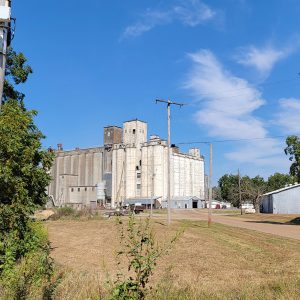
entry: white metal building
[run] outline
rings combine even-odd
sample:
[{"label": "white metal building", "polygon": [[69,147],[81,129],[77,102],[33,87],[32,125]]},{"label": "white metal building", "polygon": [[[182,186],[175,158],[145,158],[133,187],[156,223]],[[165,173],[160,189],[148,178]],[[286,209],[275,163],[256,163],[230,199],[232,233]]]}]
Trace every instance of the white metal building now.
[{"label": "white metal building", "polygon": [[[173,197],[171,200],[171,208],[176,209],[186,209],[201,208],[205,208],[205,201],[203,198],[201,199],[197,197],[185,196],[179,196],[177,197]],[[165,201],[162,201],[162,208],[166,208],[168,207],[168,203],[167,200],[163,200]]]},{"label": "white metal building", "polygon": [[264,194],[261,205],[260,210],[262,213],[283,214],[300,214],[300,184],[296,184],[294,185],[290,185],[284,188],[280,189]]},{"label": "white metal building", "polygon": [[[69,151],[63,151],[61,145],[56,152],[56,158],[51,173],[53,178],[48,192],[58,206],[65,205],[77,205],[81,203],[84,207],[96,202],[113,207],[123,204],[126,199],[151,198],[159,198],[161,202],[167,198],[167,184],[168,180],[167,167],[168,151],[167,142],[153,134],[148,142],[147,138],[148,124],[139,120],[132,120],[124,123],[123,128],[115,126],[109,126],[104,129],[104,147],[100,147],[85,149],[77,149]],[[199,149],[190,149],[188,154],[182,153],[174,146],[171,155],[171,198],[182,197],[196,197],[204,200],[204,160]]]},{"label": "white metal building", "polygon": [[[147,124],[139,120],[124,122],[123,136],[124,144],[115,144],[113,150],[112,171],[112,193],[113,205],[123,202],[126,199],[144,197],[142,198],[158,197],[163,200],[167,198],[167,184],[168,180],[167,167],[168,150],[166,141],[161,139],[156,135],[152,135],[147,142]],[[188,154],[180,153],[178,148],[173,147],[171,158],[171,198],[184,196],[204,198],[204,159],[201,157],[199,149],[190,149]]]}]

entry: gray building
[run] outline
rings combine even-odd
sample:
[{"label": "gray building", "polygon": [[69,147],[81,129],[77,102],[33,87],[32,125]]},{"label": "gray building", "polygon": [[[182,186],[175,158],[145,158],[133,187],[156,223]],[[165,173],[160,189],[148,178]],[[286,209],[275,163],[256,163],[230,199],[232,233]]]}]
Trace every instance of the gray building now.
[{"label": "gray building", "polygon": [[[61,143],[55,151],[55,158],[51,173],[52,180],[48,190],[51,204],[57,206],[71,206],[76,208],[101,206],[114,208],[124,204],[124,200],[133,199],[138,200],[142,199],[157,198],[161,200],[167,199],[167,190],[168,174],[167,165],[168,153],[167,142],[156,135],[152,135],[148,140],[148,123],[136,119],[124,122],[123,128],[116,126],[108,126],[104,128],[104,146],[85,149],[63,150]],[[193,148],[186,153],[180,152],[179,148],[174,146],[171,155],[171,179],[171,197],[182,197],[196,197],[204,199],[204,159],[201,155],[199,149]],[[189,208],[196,207],[196,201],[189,200]]]},{"label": "gray building", "polygon": [[102,205],[111,205],[112,199],[112,154],[114,145],[122,142],[123,129],[117,126],[108,126],[104,128],[104,145],[101,147],[96,147],[85,149],[81,149],[77,148],[73,150],[64,151],[61,144],[58,145],[58,148],[55,152],[55,158],[51,173],[52,180],[48,188],[48,194],[54,206],[71,206],[75,208],[89,207],[93,207],[96,202]]},{"label": "gray building", "polygon": [[[205,208],[205,200],[195,196],[194,197],[188,196],[184,196],[180,197],[173,197],[171,200],[171,208],[174,209],[186,209],[201,208]],[[166,208],[168,207],[168,203],[167,200],[163,200],[165,201],[162,201],[162,208]]]},{"label": "gray building", "polygon": [[142,206],[147,209],[150,209],[152,205],[152,208],[161,208],[161,205],[159,201],[160,197],[154,197],[152,198],[141,198],[127,199],[124,201],[124,205],[138,205]]},{"label": "gray building", "polygon": [[264,194],[263,197],[260,209],[261,213],[282,214],[300,214],[300,184],[294,184],[296,185],[291,185],[284,188],[280,189]]}]

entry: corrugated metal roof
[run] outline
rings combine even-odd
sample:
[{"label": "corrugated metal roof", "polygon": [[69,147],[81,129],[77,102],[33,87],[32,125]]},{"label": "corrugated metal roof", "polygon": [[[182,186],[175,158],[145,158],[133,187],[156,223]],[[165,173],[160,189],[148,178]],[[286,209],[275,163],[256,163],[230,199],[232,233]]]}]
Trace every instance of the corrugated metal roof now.
[{"label": "corrugated metal roof", "polygon": [[286,187],[270,192],[269,192],[265,194],[264,195],[264,196],[271,195],[277,193],[279,193],[283,191],[295,188],[300,187],[300,184],[296,184]]},{"label": "corrugated metal roof", "polygon": [[[203,201],[205,200],[195,196],[177,196],[172,198],[171,197],[171,201],[188,201],[192,200],[197,201]],[[167,202],[167,200],[163,200],[162,202]]]}]

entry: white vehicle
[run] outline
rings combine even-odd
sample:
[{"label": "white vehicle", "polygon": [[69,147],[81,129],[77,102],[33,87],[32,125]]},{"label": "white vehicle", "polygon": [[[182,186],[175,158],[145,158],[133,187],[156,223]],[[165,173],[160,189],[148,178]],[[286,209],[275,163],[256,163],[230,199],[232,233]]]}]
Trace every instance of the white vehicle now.
[{"label": "white vehicle", "polygon": [[254,205],[251,203],[243,203],[242,206],[243,209],[254,209]]}]

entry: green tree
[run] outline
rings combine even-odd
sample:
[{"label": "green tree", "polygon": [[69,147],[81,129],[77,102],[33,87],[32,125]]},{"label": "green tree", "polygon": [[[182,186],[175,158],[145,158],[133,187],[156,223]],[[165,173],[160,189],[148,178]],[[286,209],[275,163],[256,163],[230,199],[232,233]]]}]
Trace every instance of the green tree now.
[{"label": "green tree", "polygon": [[268,190],[268,186],[264,179],[260,176],[257,176],[253,178],[246,177],[248,178],[243,178],[241,186],[242,194],[245,198],[246,199],[253,204],[256,211],[258,214],[260,211],[260,206],[263,194],[267,192]]},{"label": "green tree", "polygon": [[[45,204],[46,195],[45,191],[50,179],[48,172],[51,166],[52,158],[52,154],[47,151],[41,150],[41,140],[43,136],[33,122],[33,118],[37,113],[34,111],[25,111],[16,100],[9,99],[2,107],[0,114],[0,224],[1,232],[6,233],[13,231],[19,236],[15,237],[18,241],[22,240],[23,234],[21,229],[26,223],[37,207]],[[16,252],[16,259],[20,254]]]},{"label": "green tree", "polygon": [[217,200],[218,201],[223,201],[222,194],[221,196],[221,191],[220,187],[216,186],[212,188],[212,195],[213,199]]},{"label": "green tree", "polygon": [[5,74],[6,76],[4,84],[4,89],[2,102],[4,103],[10,99],[14,99],[20,101],[18,102],[23,102],[25,95],[15,89],[15,85],[21,84],[27,81],[29,75],[33,72],[31,67],[26,64],[27,60],[23,53],[17,53],[11,48],[8,49],[7,58],[6,69]]},{"label": "green tree", "polygon": [[300,138],[294,135],[292,136],[287,137],[286,142],[287,146],[285,149],[285,154],[289,156],[289,159],[292,163],[290,167],[290,175],[294,176],[297,180],[299,183],[300,181]]},{"label": "green tree", "polygon": [[295,178],[288,174],[276,173],[270,176],[269,176],[267,184],[268,186],[268,191],[272,191],[283,188],[284,187],[288,184],[293,184],[295,180]]},{"label": "green tree", "polygon": [[[26,65],[26,59],[23,54],[18,54],[11,49],[8,58],[3,103],[0,113],[0,285],[6,286],[8,291],[14,290],[10,284],[20,282],[12,277],[18,274],[23,276],[24,272],[20,273],[16,271],[21,264],[32,261],[31,257],[42,257],[40,265],[34,265],[40,270],[45,270],[44,276],[48,276],[51,268],[51,261],[49,257],[49,244],[44,235],[39,233],[31,218],[37,207],[44,205],[46,201],[46,188],[50,181],[49,171],[52,163],[53,154],[42,149],[41,140],[45,137],[34,123],[33,119],[38,112],[31,110],[27,110],[24,104],[24,95],[16,90],[15,86],[26,81],[28,76],[32,71],[30,67]],[[18,286],[14,299],[25,299],[27,288],[26,283],[22,288]],[[34,275],[33,271],[27,273]],[[19,291],[23,296],[19,297]]]},{"label": "green tree", "polygon": [[223,200],[227,202],[230,202],[233,206],[237,206],[239,205],[238,188],[238,175],[229,174],[225,174],[220,178],[218,182],[218,186],[220,189],[220,195]]},{"label": "green tree", "polygon": [[221,195],[223,200],[230,202],[233,206],[240,207],[244,203],[248,202],[253,204],[257,212],[259,212],[259,208],[261,199],[263,194],[268,190],[267,184],[262,177],[258,176],[251,178],[249,176],[245,176],[241,177],[241,204],[239,197],[239,180],[238,175],[226,174],[220,178],[219,182],[219,187],[221,191]]}]

